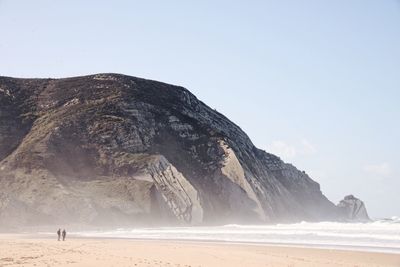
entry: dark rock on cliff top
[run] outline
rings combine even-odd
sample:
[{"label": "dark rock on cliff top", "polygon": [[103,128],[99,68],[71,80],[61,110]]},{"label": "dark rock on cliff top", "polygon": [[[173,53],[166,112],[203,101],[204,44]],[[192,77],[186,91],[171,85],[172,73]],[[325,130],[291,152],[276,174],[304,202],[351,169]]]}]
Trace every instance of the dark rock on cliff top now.
[{"label": "dark rock on cliff top", "polygon": [[358,221],[362,222],[366,221],[370,221],[366,208],[364,204],[361,200],[357,198],[352,195],[348,195],[342,200],[340,202],[337,206],[340,210],[344,218],[349,221]]},{"label": "dark rock on cliff top", "polygon": [[204,223],[231,223],[286,222],[304,220],[325,220],[337,218],[339,209],[321,193],[319,185],[307,175],[273,155],[256,148],[242,130],[222,115],[204,104],[184,88],[148,80],[116,74],[98,74],[89,76],[61,79],[20,79],[0,77],[0,225],[13,224],[30,225],[50,223],[124,224],[173,223],[197,224]]}]

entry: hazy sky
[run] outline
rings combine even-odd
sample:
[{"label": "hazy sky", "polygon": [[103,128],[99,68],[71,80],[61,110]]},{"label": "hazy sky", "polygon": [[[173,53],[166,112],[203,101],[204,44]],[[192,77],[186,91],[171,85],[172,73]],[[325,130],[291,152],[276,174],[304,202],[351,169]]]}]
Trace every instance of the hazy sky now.
[{"label": "hazy sky", "polygon": [[400,2],[394,0],[280,1],[164,1],[113,1],[0,0],[0,75],[20,77],[61,77],[106,72],[114,72],[158,80],[186,87],[206,103],[224,114],[244,129],[258,147],[274,153],[308,173],[319,182],[324,193],[335,203],[350,192],[365,201],[372,217],[400,215]]}]

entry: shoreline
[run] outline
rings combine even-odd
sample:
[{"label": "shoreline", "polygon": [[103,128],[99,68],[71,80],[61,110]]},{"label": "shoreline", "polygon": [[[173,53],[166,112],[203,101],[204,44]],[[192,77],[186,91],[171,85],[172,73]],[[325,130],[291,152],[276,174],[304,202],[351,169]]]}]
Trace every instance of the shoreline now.
[{"label": "shoreline", "polygon": [[[172,239],[152,238],[119,237],[113,237],[87,236],[72,234],[68,234],[68,238],[74,239],[101,240],[116,240],[133,241],[166,242],[189,243],[224,245],[233,245],[256,246],[276,247],[291,248],[317,249],[326,250],[348,251],[372,253],[379,253],[400,255],[400,248],[388,247],[346,245],[320,244],[293,243],[265,242],[237,241],[214,240],[210,239],[180,239],[176,238]],[[48,233],[23,233],[19,234],[9,233],[0,233],[0,241],[4,235],[5,236],[17,237],[23,239],[41,239],[52,240],[56,239],[56,235]]]},{"label": "shoreline", "polygon": [[139,267],[150,266],[187,266],[233,266],[268,266],[272,267],[285,266],[297,266],[301,267],[310,266],[385,266],[389,267],[400,266],[400,255],[388,253],[312,248],[259,244],[252,244],[212,242],[167,240],[147,240],[112,238],[91,238],[68,236],[65,242],[44,236],[20,234],[16,235],[6,234],[0,234],[0,266],[64,266],[135,266]]},{"label": "shoreline", "polygon": [[[294,243],[276,242],[262,242],[240,241],[230,241],[222,240],[204,239],[166,238],[148,238],[124,237],[100,236],[80,235],[72,233],[67,236],[74,239],[82,239],[105,240],[145,241],[154,242],[170,242],[193,243],[216,244],[235,245],[258,246],[293,248],[318,249],[329,250],[364,252],[394,254],[400,255],[400,248],[391,247],[366,246],[331,244]],[[22,234],[10,234],[15,236],[19,235],[23,238],[40,239],[55,239],[55,234],[47,233],[24,233]]]},{"label": "shoreline", "polygon": [[375,253],[394,254],[400,255],[400,249],[394,248],[387,248],[387,249],[380,247],[364,246],[342,245],[318,244],[307,244],[295,243],[253,242],[245,242],[217,240],[207,240],[185,239],[152,239],[125,237],[127,238],[117,237],[88,237],[74,236],[70,235],[74,238],[83,239],[101,239],[105,240],[109,239],[114,240],[127,240],[138,241],[161,242],[166,242],[189,243],[209,244],[222,245],[233,245],[256,246],[276,247],[291,248],[318,249],[325,250],[350,251],[358,252]]}]

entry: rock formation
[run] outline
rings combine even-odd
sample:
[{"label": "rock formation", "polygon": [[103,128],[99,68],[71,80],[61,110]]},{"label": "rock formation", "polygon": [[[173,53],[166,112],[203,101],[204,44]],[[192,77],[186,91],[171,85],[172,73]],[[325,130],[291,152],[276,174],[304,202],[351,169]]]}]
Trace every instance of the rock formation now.
[{"label": "rock formation", "polygon": [[342,200],[340,202],[337,206],[340,210],[343,215],[344,218],[349,221],[360,221],[358,222],[370,221],[366,208],[364,204],[361,200],[357,198],[352,195],[348,195]]},{"label": "rock formation", "polygon": [[284,162],[278,157],[256,148],[242,130],[222,115],[204,104],[184,88],[153,81],[117,74],[99,74],[89,76],[61,79],[21,79],[0,77],[0,225],[30,225],[60,223],[73,223],[122,225],[145,224],[201,224],[287,222],[303,220],[327,220],[337,218],[339,209],[320,192],[320,186],[305,173]]}]

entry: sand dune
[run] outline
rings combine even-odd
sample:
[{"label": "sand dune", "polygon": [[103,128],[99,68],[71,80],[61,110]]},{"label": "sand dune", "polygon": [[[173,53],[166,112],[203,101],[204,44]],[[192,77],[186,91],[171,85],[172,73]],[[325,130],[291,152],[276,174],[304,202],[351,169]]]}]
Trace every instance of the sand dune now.
[{"label": "sand dune", "polygon": [[249,267],[254,266],[288,266],[292,267],[297,266],[349,266],[353,267],[376,266],[400,266],[400,255],[392,254],[344,251],[300,248],[296,248],[265,246],[225,244],[167,241],[144,241],[117,239],[69,239],[65,242],[41,238],[31,238],[18,236],[0,235],[0,266],[94,266],[98,267],[105,266],[115,266],[119,267],[128,266],[135,266],[139,267],[150,266],[183,267],[213,266],[217,267],[226,266],[232,267],[241,266]]}]

